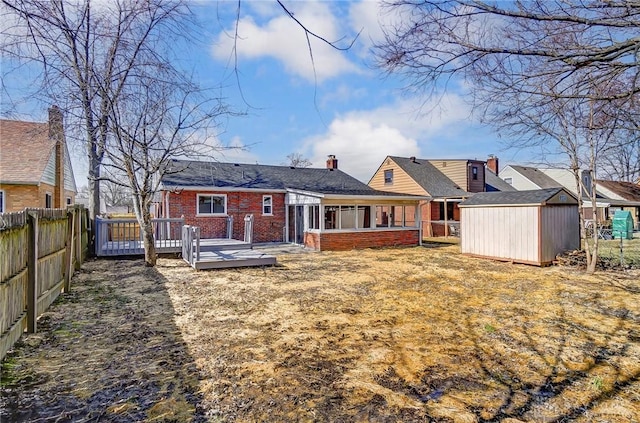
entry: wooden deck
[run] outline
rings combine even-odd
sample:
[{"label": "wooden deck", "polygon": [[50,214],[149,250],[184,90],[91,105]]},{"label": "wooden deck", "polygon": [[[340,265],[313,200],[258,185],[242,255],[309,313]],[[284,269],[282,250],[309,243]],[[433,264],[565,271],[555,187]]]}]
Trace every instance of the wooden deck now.
[{"label": "wooden deck", "polygon": [[[200,228],[184,224],[184,219],[174,219],[164,218],[152,220],[155,235],[157,239],[155,243],[157,253],[181,253],[184,260],[196,270],[252,266],[264,266],[276,264],[276,256],[252,249],[252,236],[246,236],[252,233],[253,218],[249,216],[245,218],[245,240],[240,240],[227,238],[215,239],[200,239]],[[135,219],[105,219],[98,217],[96,221],[96,256],[143,256],[145,252],[141,238],[142,234]]]}]

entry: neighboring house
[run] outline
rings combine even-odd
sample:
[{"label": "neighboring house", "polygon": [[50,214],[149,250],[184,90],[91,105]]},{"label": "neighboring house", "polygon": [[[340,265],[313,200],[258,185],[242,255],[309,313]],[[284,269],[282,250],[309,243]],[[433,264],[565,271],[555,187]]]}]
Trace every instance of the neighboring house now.
[{"label": "neighboring house", "polygon": [[[419,195],[429,197],[421,203],[422,214],[422,223],[425,236],[441,236],[458,235],[460,219],[459,203],[473,194],[487,190],[487,174],[485,161],[460,159],[446,159],[436,160],[387,156],[372,177],[368,183],[372,188],[389,191]],[[490,164],[497,169],[498,163],[497,158],[490,156]]]},{"label": "neighboring house", "polygon": [[627,210],[631,212],[636,230],[640,230],[640,185],[630,182],[617,181],[597,180],[597,190],[607,197],[607,201],[610,203],[609,214],[611,216],[618,210]]},{"label": "neighboring house", "polygon": [[485,181],[485,192],[494,192],[517,191],[511,184],[506,183],[503,179],[499,177],[499,161],[497,157],[490,155],[486,162]]},{"label": "neighboring house", "polygon": [[[319,250],[343,250],[359,248],[391,246],[416,246],[421,242],[419,202],[423,197],[378,191],[339,170],[335,156],[329,156],[326,168],[302,168],[279,166],[174,160],[170,163],[171,173],[164,176],[161,181],[162,202],[160,209],[164,217],[184,217],[186,224],[200,227],[201,238],[225,238],[229,228],[233,238],[244,239],[244,217],[253,214],[253,242],[291,242]],[[226,227],[232,216],[233,228]]]},{"label": "neighboring house", "polygon": [[17,212],[29,207],[34,208],[62,208],[75,203],[76,188],[74,175],[64,133],[62,111],[54,105],[49,111],[49,123],[40,123],[0,119],[0,212]]},{"label": "neighboring house", "polygon": [[552,188],[557,188],[563,186],[558,182],[548,176],[538,168],[513,165],[509,165],[500,171],[499,175],[501,179],[514,188],[519,191]]},{"label": "neighboring house", "polygon": [[[568,169],[547,169],[514,165],[508,165],[500,172],[499,177],[519,191],[562,187],[566,189],[575,196],[578,196],[575,177],[572,171]],[[589,171],[581,171],[581,177],[584,188],[582,194],[584,217],[592,216],[592,209],[589,194],[591,187],[591,176]],[[598,200],[596,205],[598,222],[605,222],[608,218],[608,208],[610,204],[606,198],[598,192],[597,195]]]}]

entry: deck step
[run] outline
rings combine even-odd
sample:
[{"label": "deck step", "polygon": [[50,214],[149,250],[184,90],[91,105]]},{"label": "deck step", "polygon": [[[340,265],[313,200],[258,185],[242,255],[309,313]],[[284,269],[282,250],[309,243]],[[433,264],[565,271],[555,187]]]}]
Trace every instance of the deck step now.
[{"label": "deck step", "polygon": [[276,265],[276,257],[268,254],[261,253],[257,251],[245,249],[239,250],[224,250],[201,252],[199,260],[192,265],[196,270],[229,268],[234,267],[263,266]]}]

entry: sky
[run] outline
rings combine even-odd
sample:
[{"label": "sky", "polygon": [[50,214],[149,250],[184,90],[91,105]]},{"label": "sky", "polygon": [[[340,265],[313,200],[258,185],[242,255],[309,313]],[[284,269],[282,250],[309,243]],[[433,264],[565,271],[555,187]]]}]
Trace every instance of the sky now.
[{"label": "sky", "polygon": [[[221,151],[217,160],[227,162],[287,165],[287,155],[297,153],[310,160],[314,167],[324,167],[328,155],[335,155],[339,162],[339,168],[366,183],[387,155],[433,159],[456,158],[485,160],[490,154],[498,155],[502,167],[510,163],[526,163],[530,159],[525,152],[506,148],[495,132],[472,119],[463,83],[450,83],[446,92],[435,100],[413,94],[402,89],[406,82],[375,67],[371,46],[382,37],[381,27],[393,18],[383,13],[377,1],[286,1],[286,5],[309,29],[344,47],[360,32],[352,47],[346,51],[338,51],[315,39],[311,40],[312,62],[304,32],[274,1],[241,1],[237,42],[237,74],[234,67],[234,38],[237,2],[218,2],[202,0],[190,4],[202,24],[197,42],[180,52],[181,66],[190,70],[202,87],[222,87],[219,92],[231,108],[246,114],[224,119],[218,135],[219,143],[239,148]],[[72,153],[77,186],[86,185],[86,164],[81,148],[74,148]],[[33,119],[46,120],[43,113]]]}]

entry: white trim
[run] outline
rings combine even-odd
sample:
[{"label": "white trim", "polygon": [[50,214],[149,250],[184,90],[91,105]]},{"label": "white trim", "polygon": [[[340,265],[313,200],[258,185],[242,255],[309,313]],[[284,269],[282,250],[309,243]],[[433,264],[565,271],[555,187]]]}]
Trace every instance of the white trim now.
[{"label": "white trim", "polygon": [[[227,211],[227,194],[207,193],[198,193],[196,196],[196,217],[224,217],[228,216]],[[224,200],[224,213],[200,213],[199,206],[199,201],[200,197],[222,197]]]}]

